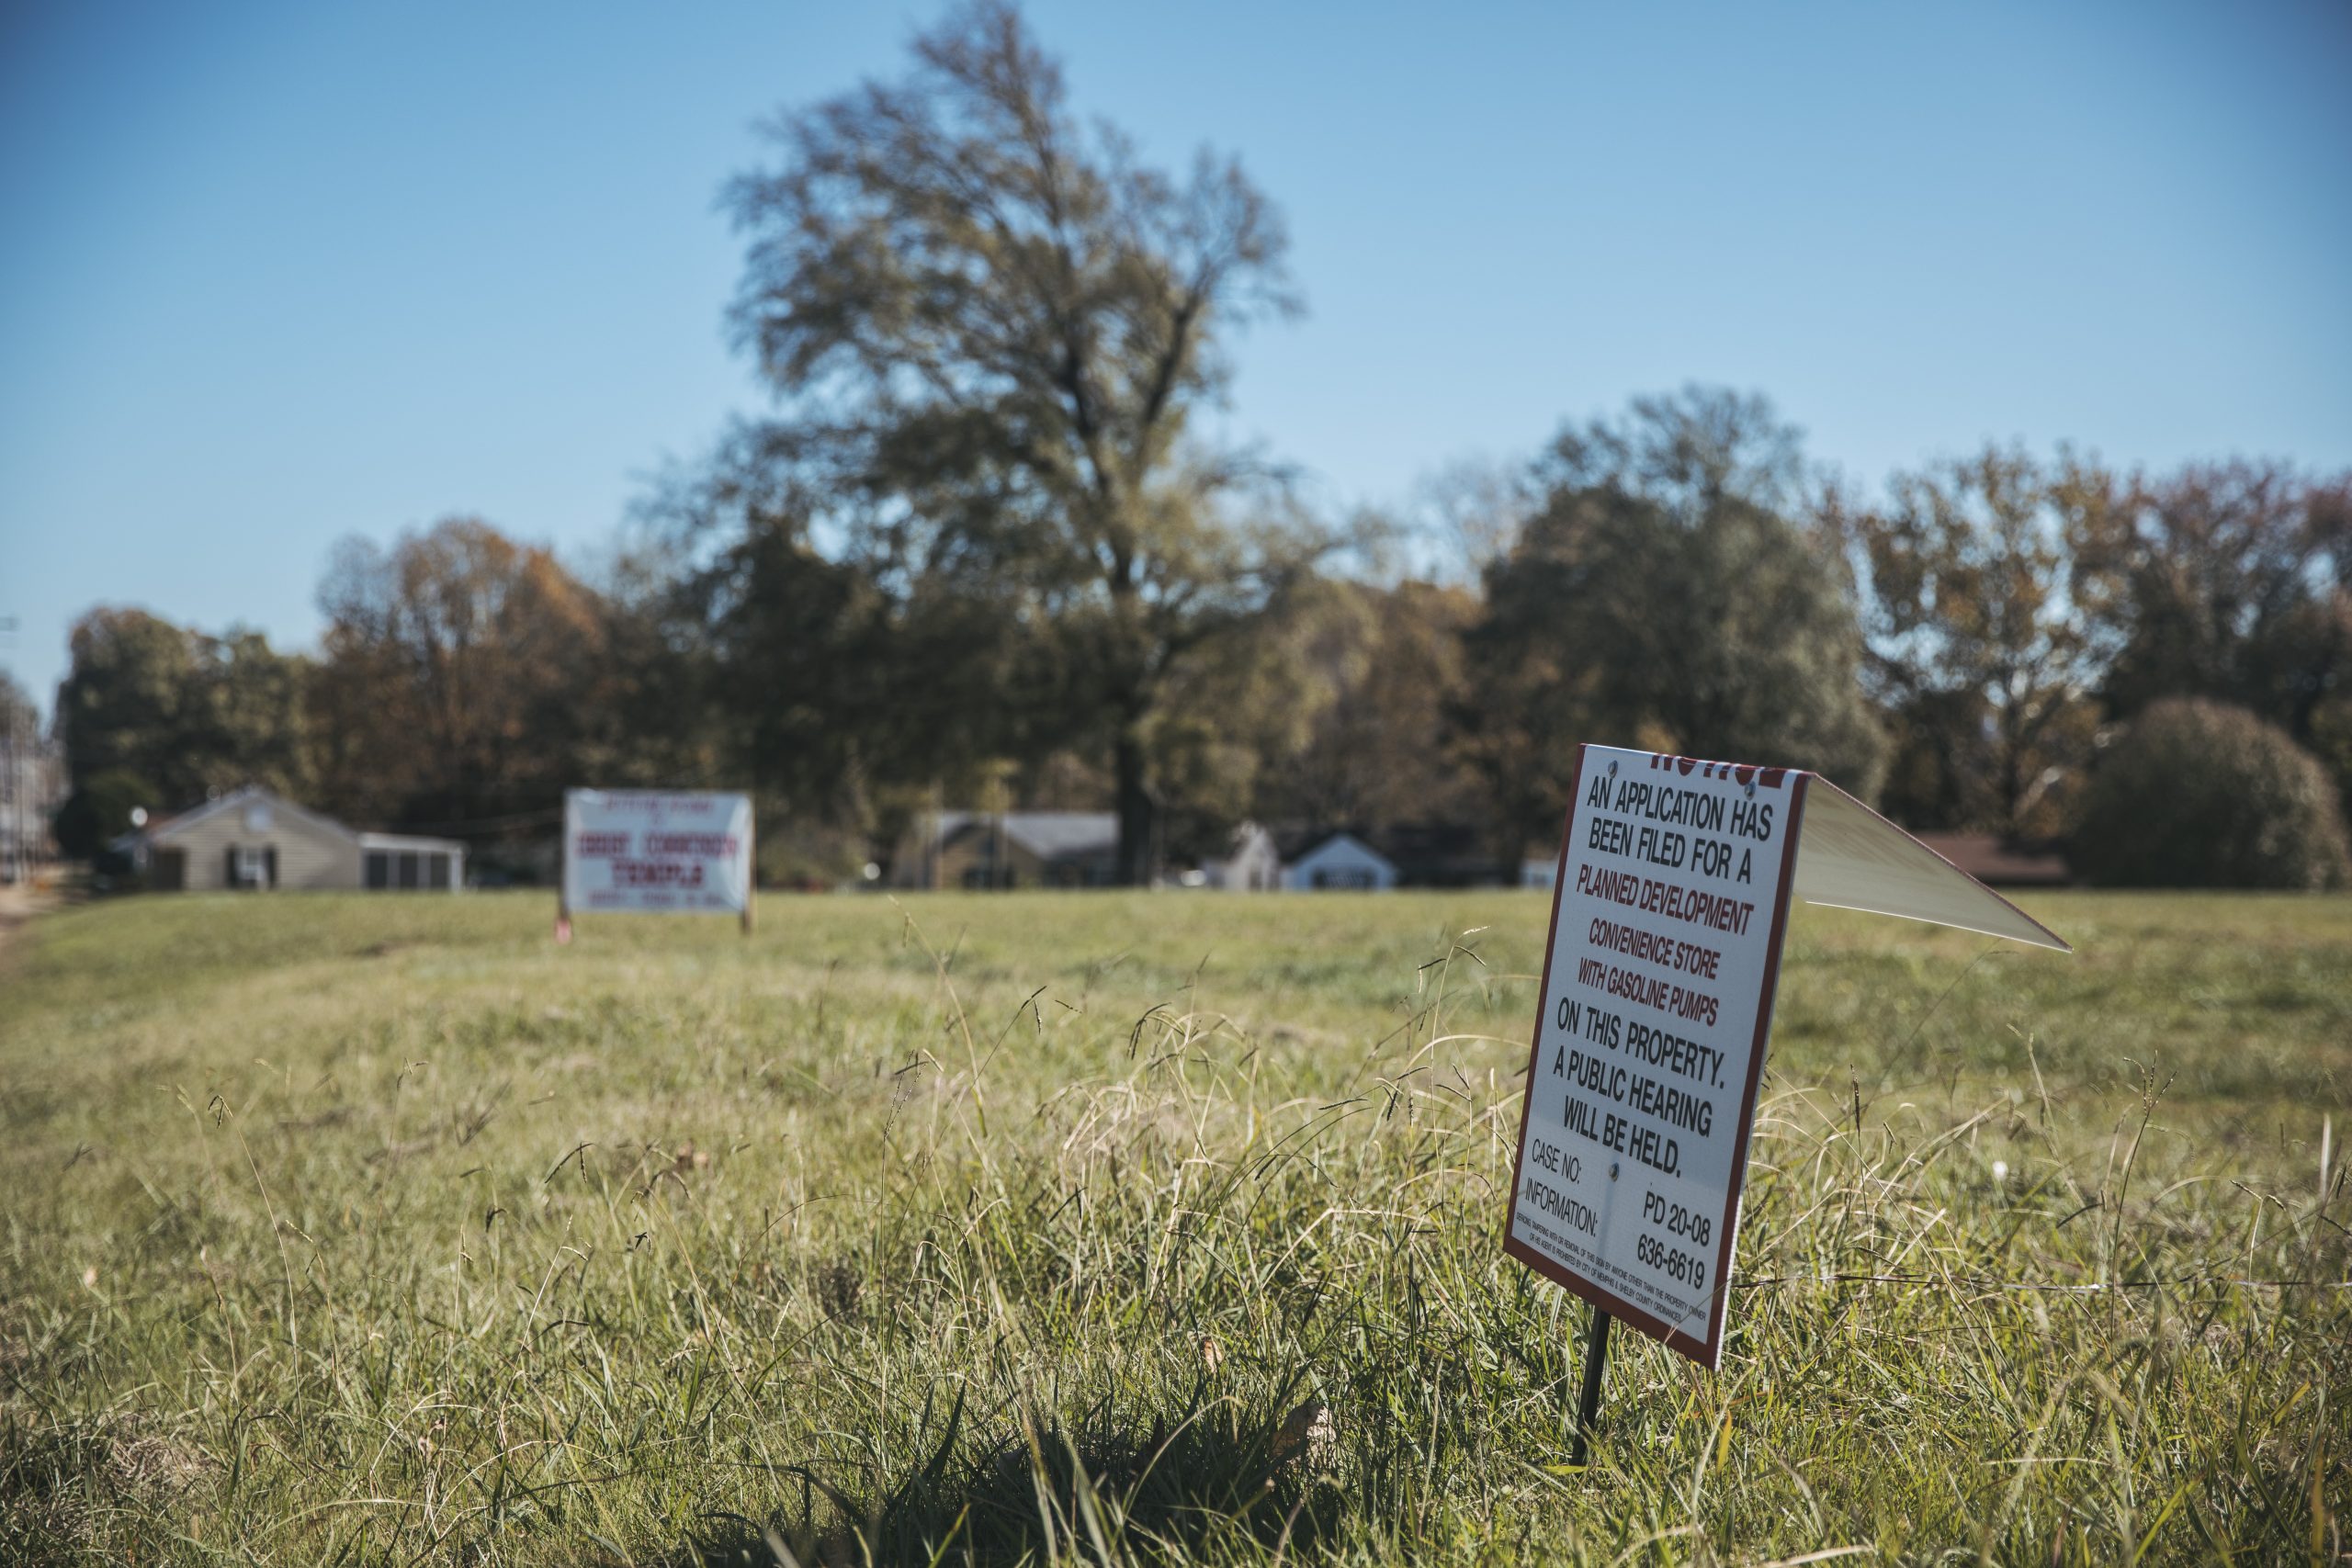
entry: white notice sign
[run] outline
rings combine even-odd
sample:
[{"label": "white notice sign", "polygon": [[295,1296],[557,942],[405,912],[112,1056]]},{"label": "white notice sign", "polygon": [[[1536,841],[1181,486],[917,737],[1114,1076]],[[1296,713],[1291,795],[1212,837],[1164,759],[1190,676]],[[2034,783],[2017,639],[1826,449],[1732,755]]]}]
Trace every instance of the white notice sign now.
[{"label": "white notice sign", "polygon": [[752,815],[750,798],[745,795],[691,792],[571,790],[565,795],[563,905],[571,912],[623,911],[719,912],[743,913],[748,908],[752,883]]},{"label": "white notice sign", "polygon": [[1806,774],[1586,745],[1582,748],[1555,897],[1506,1246],[1510,1255],[1712,1369],[1720,1363],[1724,1312],[1755,1095],[1764,1056],[1807,781]]},{"label": "white notice sign", "polygon": [[1797,770],[1747,766],[1588,745],[1582,748],[1558,874],[1505,1249],[1535,1269],[1710,1368],[1720,1366],[1725,1300],[1756,1096],[1769,1032],[1790,898],[1949,925],[2064,952],[2064,940],[1825,779]]}]

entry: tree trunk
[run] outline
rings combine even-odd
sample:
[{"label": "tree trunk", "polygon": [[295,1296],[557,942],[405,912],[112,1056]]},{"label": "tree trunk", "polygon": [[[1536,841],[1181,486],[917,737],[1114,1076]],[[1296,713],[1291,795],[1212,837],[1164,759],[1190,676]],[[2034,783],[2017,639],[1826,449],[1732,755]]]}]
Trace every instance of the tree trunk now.
[{"label": "tree trunk", "polygon": [[1121,886],[1148,886],[1152,877],[1157,807],[1147,787],[1145,751],[1134,720],[1122,726],[1115,748],[1117,845],[1116,879]]},{"label": "tree trunk", "polygon": [[2002,835],[2010,840],[2022,840],[2025,835],[2024,807],[2033,783],[2030,767],[2031,742],[2024,728],[2024,722],[2012,708],[2005,713],[2002,771]]},{"label": "tree trunk", "polygon": [[1499,846],[1498,857],[1501,870],[1502,885],[1507,887],[1516,887],[1521,885],[1524,864],[1527,858],[1528,839],[1523,833],[1512,832],[1500,836],[1497,841]]}]

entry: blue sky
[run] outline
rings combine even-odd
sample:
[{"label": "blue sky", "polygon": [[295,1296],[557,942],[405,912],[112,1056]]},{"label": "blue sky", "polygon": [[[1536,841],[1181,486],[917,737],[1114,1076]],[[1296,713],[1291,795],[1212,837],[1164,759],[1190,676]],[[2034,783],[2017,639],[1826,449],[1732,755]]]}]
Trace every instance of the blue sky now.
[{"label": "blue sky", "polygon": [[[1765,390],[1810,432],[1811,453],[1863,479],[1987,439],[2077,443],[2127,466],[2251,452],[2352,468],[2352,10],[2331,5],[1147,6],[1053,0],[1028,8],[1086,110],[1110,116],[1171,164],[1205,141],[1236,152],[1287,214],[1309,317],[1245,339],[1227,428],[1299,466],[1327,504],[1394,502],[1450,459],[1528,452],[1558,424],[1691,379]],[[314,587],[333,543],[469,512],[593,564],[652,470],[697,452],[759,394],[720,326],[741,250],[714,198],[727,175],[763,157],[758,120],[901,67],[904,40],[939,8],[797,5],[47,3],[0,8],[0,662],[47,701],[73,618],[96,602],[133,603],[208,629],[243,621],[295,648],[315,637]]]}]

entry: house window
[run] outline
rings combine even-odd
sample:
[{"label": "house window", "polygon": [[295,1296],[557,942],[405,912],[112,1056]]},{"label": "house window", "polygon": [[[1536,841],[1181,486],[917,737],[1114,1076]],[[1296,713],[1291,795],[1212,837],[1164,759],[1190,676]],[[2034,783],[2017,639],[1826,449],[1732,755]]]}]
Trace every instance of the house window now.
[{"label": "house window", "polygon": [[435,890],[446,890],[450,886],[452,857],[447,853],[437,852],[428,856],[426,862],[427,887]]},{"label": "house window", "polygon": [[398,886],[404,890],[416,889],[420,885],[420,857],[415,852],[402,852],[398,856]]},{"label": "house window", "polygon": [[365,885],[368,889],[379,890],[390,888],[391,882],[390,856],[385,852],[378,851],[367,852]]},{"label": "house window", "polygon": [[242,888],[267,887],[269,882],[266,850],[262,847],[239,845],[235,852],[235,885]]}]

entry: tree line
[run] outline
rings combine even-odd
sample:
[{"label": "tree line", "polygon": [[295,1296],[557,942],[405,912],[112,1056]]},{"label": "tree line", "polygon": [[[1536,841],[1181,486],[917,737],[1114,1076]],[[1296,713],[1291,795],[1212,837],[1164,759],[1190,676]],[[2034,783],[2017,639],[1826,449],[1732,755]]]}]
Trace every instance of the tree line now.
[{"label": "tree line", "polygon": [[1480,823],[1501,866],[1554,845],[1573,745],[1586,739],[1815,767],[1911,824],[2049,840],[2073,829],[2101,749],[2168,698],[2227,704],[2316,759],[2340,795],[2352,770],[2352,479],[2247,460],[2122,474],[2083,454],[1993,446],[1858,490],[1813,465],[1796,431],[1761,396],[1693,387],[1569,425],[1527,462],[1452,470],[1400,514],[1319,515],[1263,453],[1219,445],[1204,417],[1227,398],[1236,341],[1301,309],[1280,214],[1233,159],[1204,152],[1181,172],[1148,165],[1114,130],[1073,113],[1060,71],[1010,7],[981,4],[917,39],[907,72],[775,120],[773,160],[727,187],[747,256],[729,322],[773,397],[644,498],[618,563],[592,581],[474,518],[338,549],[319,592],[327,629],[315,656],[101,608],[77,624],[56,716],[73,785],[60,836],[85,853],[119,830],[130,804],[164,810],[252,779],[356,821],[462,834],[488,851],[545,834],[568,784],[748,784],[811,875],[888,856],[918,813],[982,799],[1115,812],[1122,881],[1219,848],[1235,822]]}]

